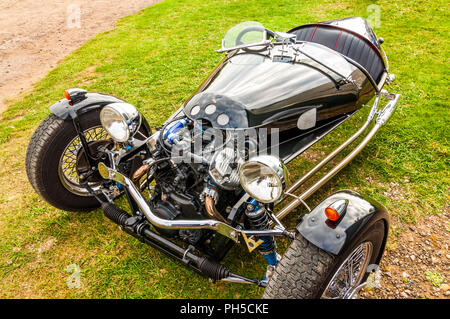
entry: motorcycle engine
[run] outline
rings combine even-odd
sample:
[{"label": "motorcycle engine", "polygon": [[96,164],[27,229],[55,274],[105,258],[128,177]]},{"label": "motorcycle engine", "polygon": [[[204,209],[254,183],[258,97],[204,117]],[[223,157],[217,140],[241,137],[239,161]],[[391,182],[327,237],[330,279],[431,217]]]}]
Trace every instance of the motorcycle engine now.
[{"label": "motorcycle engine", "polygon": [[[157,215],[165,219],[208,219],[212,218],[223,219],[223,216],[212,216],[206,207],[206,197],[210,197],[214,200],[218,212],[224,214],[225,208],[232,204],[236,189],[240,188],[239,170],[240,166],[244,161],[235,150],[232,143],[225,143],[229,135],[226,131],[217,130],[208,136],[205,128],[198,130],[195,124],[184,119],[167,128],[170,134],[165,134],[164,145],[161,151],[160,158],[167,158],[174,153],[179,154],[177,148],[185,151],[189,155],[191,150],[199,147],[194,145],[194,141],[201,135],[201,153],[194,154],[195,158],[201,157],[203,161],[164,161],[159,164],[154,176],[156,183],[154,194],[150,199]],[[193,245],[206,238],[212,231],[187,229],[179,230],[160,230],[160,232],[166,236],[177,237]],[[183,128],[179,123],[186,123]],[[171,129],[177,125],[179,129]],[[156,156],[153,160],[159,160]]]}]

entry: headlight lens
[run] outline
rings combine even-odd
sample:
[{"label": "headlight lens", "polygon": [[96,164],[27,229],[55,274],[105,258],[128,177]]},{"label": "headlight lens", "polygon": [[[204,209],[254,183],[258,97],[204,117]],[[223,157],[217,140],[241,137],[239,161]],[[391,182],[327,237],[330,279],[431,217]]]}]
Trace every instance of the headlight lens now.
[{"label": "headlight lens", "polygon": [[282,162],[277,157],[266,155],[254,157],[240,167],[240,179],[241,185],[247,193],[259,202],[268,203],[274,202],[281,197],[284,186],[286,169]]},{"label": "headlight lens", "polygon": [[139,113],[136,108],[132,105],[127,103],[113,103],[105,106],[102,110],[100,114],[100,119],[103,126],[112,138],[118,142],[125,142],[129,140],[138,130],[140,126],[141,122],[141,118]]}]

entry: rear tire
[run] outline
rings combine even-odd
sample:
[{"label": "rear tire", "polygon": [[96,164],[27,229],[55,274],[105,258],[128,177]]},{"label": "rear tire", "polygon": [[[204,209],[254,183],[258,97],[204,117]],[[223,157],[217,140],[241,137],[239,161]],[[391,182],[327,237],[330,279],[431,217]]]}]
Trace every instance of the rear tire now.
[{"label": "rear tire", "polygon": [[371,251],[359,281],[355,286],[366,281],[369,274],[366,270],[368,265],[375,264],[382,249],[385,232],[385,226],[384,221],[379,220],[369,228],[363,231],[341,255],[336,256],[325,251],[309,242],[300,234],[298,234],[287,250],[277,267],[264,292],[263,298],[268,299],[314,299],[329,296],[323,296],[324,292],[329,292],[334,277],[345,263],[348,257],[360,247],[371,246]]},{"label": "rear tire", "polygon": [[[53,206],[60,209],[68,211],[88,211],[100,206],[99,202],[94,197],[87,194],[83,196],[73,191],[70,191],[68,185],[64,186],[60,173],[60,161],[67,146],[78,136],[72,122],[63,120],[51,113],[38,127],[32,137],[27,149],[26,158],[26,170],[29,181],[37,193],[46,201]],[[99,116],[99,111],[95,110],[84,114],[79,117],[83,130],[86,131],[97,126],[101,127]]]}]

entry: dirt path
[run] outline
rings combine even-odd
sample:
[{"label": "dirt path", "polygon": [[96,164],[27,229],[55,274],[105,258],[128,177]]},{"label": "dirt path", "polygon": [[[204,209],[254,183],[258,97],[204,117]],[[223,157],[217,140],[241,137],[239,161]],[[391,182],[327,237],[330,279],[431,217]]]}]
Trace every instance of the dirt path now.
[{"label": "dirt path", "polygon": [[130,0],[126,1],[112,0],[43,0],[39,1],[29,0],[1,0],[0,5],[0,114],[6,107],[5,99],[13,99],[30,89],[32,84],[41,78],[58,63],[58,61],[66,56],[96,34],[111,29],[118,18],[134,13],[161,0]]}]

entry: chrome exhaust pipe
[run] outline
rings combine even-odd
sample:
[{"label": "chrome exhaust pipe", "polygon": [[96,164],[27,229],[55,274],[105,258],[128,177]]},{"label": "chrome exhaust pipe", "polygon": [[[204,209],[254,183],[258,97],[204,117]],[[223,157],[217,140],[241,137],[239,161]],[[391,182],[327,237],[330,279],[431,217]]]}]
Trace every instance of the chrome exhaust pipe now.
[{"label": "chrome exhaust pipe", "polygon": [[153,213],[150,207],[133,182],[128,178],[122,174],[108,167],[103,163],[99,163],[98,168],[100,175],[105,179],[113,180],[123,185],[128,191],[148,221],[157,227],[167,229],[212,229],[232,239],[238,240],[238,235],[236,229],[220,221],[210,219],[200,220],[170,220],[161,218]]},{"label": "chrome exhaust pipe", "polygon": [[[370,141],[378,130],[389,118],[393,112],[400,96],[399,94],[395,94],[393,99],[389,101],[385,107],[379,112],[374,127],[370,130],[368,134],[354,150],[347,155],[344,159],[313,185],[283,208],[283,209],[276,214],[276,218],[281,220],[305,200],[309,197],[348,164]],[[369,124],[376,112],[376,108],[372,108],[368,120],[364,126],[348,140],[328,156],[315,167],[312,170],[316,172],[341,151],[346,146],[359,136]],[[311,176],[312,176],[309,171],[306,175],[288,189],[287,192],[291,193],[296,190],[299,186]],[[373,105],[378,104],[378,95]],[[298,187],[293,190],[292,191],[294,185]],[[298,182],[303,181],[302,183]]]},{"label": "chrome exhaust pipe", "polygon": [[130,195],[146,218],[150,223],[157,227],[165,229],[212,229],[236,242],[239,242],[239,235],[242,234],[249,236],[253,235],[262,236],[272,235],[273,236],[280,236],[289,235],[284,228],[279,225],[273,229],[261,230],[250,230],[238,229],[220,221],[211,219],[193,220],[171,220],[161,218],[153,213],[151,208],[134,183],[130,179],[119,172],[106,166],[104,163],[98,163],[98,170],[102,178],[115,181],[123,185],[128,191]]}]

